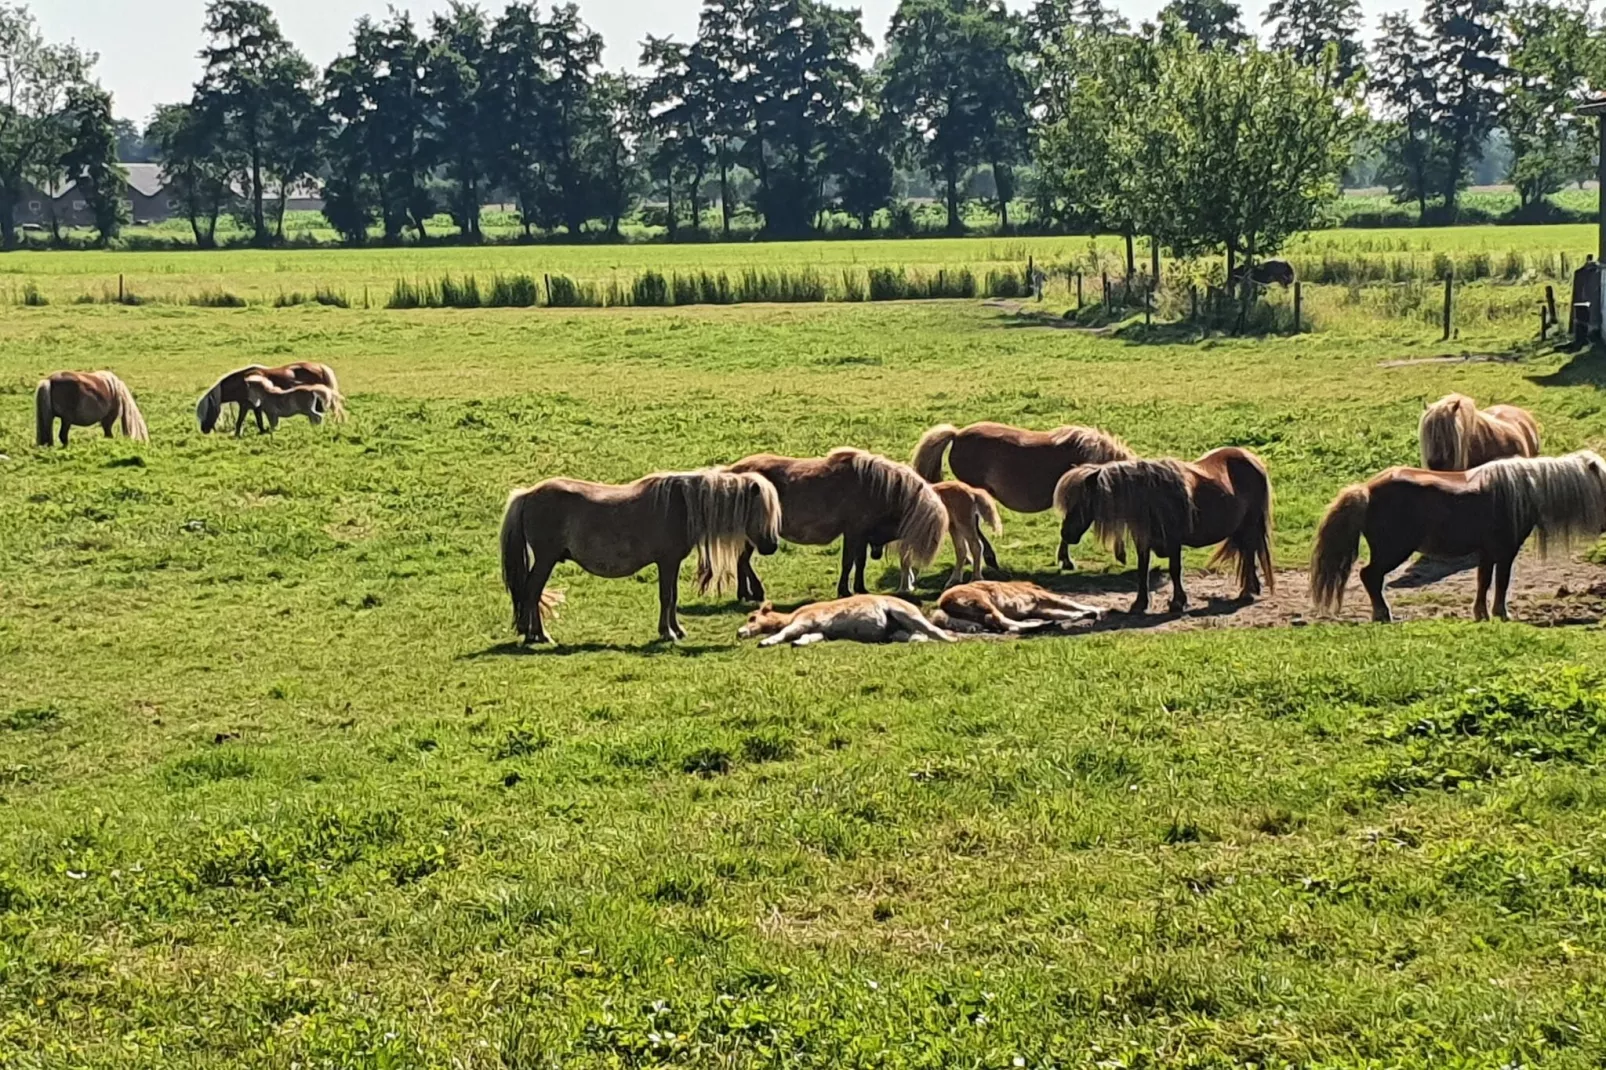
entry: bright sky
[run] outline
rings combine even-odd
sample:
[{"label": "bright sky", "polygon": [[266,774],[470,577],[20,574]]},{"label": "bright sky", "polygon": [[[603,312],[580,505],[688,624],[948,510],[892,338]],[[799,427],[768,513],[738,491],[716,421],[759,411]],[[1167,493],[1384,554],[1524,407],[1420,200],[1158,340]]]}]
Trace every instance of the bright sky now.
[{"label": "bright sky", "polygon": [[[157,104],[185,100],[201,70],[196,55],[202,44],[201,27],[205,0],[21,0],[32,8],[48,40],[70,40],[100,55],[97,71],[100,83],[114,93],[116,114],[143,123]],[[352,25],[363,13],[381,19],[389,6],[411,11],[422,30],[432,12],[448,7],[445,0],[268,0],[289,39],[321,69],[348,45]],[[605,37],[607,66],[635,68],[641,40],[648,34],[689,39],[695,32],[700,0],[580,0],[582,17]],[[865,29],[879,44],[897,0],[862,0]],[[1134,21],[1152,17],[1164,0],[1117,0],[1117,5]],[[1369,16],[1407,6],[1402,0],[1362,0]],[[1249,27],[1258,29],[1263,0],[1248,0],[1242,4]],[[502,0],[482,0],[482,7],[499,14]],[[1014,8],[1027,6],[1022,0],[1008,0]]]}]

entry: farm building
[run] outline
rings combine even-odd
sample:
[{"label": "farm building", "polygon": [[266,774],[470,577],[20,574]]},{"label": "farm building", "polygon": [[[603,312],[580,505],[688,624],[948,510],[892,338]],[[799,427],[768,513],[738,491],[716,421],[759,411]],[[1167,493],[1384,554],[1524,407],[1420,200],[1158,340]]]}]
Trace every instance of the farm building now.
[{"label": "farm building", "polygon": [[[76,195],[71,183],[47,189],[27,184],[15,210],[16,222],[22,226],[50,227],[52,222],[61,227],[93,227],[93,216],[82,197]],[[183,206],[163,176],[161,165],[154,163],[124,163],[123,167],[127,175],[126,193],[131,209],[130,219],[136,224],[158,223],[182,214]],[[286,204],[287,211],[320,211],[323,206],[321,192],[315,184],[299,184],[291,188]],[[276,200],[279,194],[278,188],[268,188],[267,194],[270,201]]]}]

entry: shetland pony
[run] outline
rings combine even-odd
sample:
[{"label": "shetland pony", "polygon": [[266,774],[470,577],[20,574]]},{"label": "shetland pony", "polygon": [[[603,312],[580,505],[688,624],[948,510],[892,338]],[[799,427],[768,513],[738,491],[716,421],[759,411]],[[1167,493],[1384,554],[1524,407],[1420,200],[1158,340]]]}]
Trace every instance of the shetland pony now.
[{"label": "shetland pony", "polygon": [[1606,462],[1587,449],[1564,457],[1499,459],[1467,471],[1440,472],[1402,467],[1390,468],[1364,483],[1341,490],[1320,523],[1311,564],[1312,601],[1318,610],[1338,611],[1364,536],[1372,554],[1360,577],[1371,599],[1373,621],[1387,622],[1393,618],[1384,595],[1385,577],[1417,551],[1446,556],[1478,555],[1478,582],[1473,619],[1488,620],[1487,596],[1492,575],[1495,582],[1494,615],[1507,620],[1507,598],[1514,559],[1531,534],[1537,530],[1541,555],[1578,537],[1593,537],[1606,530]]},{"label": "shetland pony", "polygon": [[948,518],[948,533],[955,555],[955,567],[944,585],[950,588],[962,581],[965,567],[968,561],[973,581],[982,578],[984,551],[984,525],[998,535],[1002,533],[1002,523],[994,499],[986,491],[958,481],[944,481],[933,485],[933,489],[943,504]]},{"label": "shetland pony", "polygon": [[276,431],[281,418],[303,415],[314,425],[321,424],[326,417],[333,417],[342,412],[339,395],[330,387],[319,384],[300,385],[281,389],[264,376],[250,375],[245,378],[248,405],[260,416],[266,415],[270,431]]},{"label": "shetland pony", "polygon": [[36,444],[42,447],[51,447],[55,420],[60,419],[59,440],[62,447],[68,446],[70,427],[100,424],[105,437],[111,438],[114,423],[120,422],[124,436],[135,441],[148,441],[148,430],[142,415],[131,393],[123,382],[111,371],[85,372],[62,371],[39,382],[36,388]]},{"label": "shetland pony", "polygon": [[[197,402],[196,413],[201,433],[210,433],[216,425],[225,404],[235,404],[239,408],[233,433],[237,437],[243,432],[246,413],[252,409],[246,392],[245,379],[253,374],[263,377],[280,389],[289,389],[299,385],[320,385],[328,387],[341,400],[339,384],[333,369],[324,364],[312,362],[296,362],[277,367],[253,365],[228,373],[215,383]],[[255,415],[259,432],[267,431],[264,415],[258,410]]]},{"label": "shetland pony", "polygon": [[[869,546],[897,542],[900,556],[900,590],[911,590],[916,576],[935,559],[949,518],[937,493],[909,467],[863,450],[841,447],[823,457],[798,459],[767,454],[749,456],[728,467],[731,472],[760,474],[776,488],[782,506],[781,538],[804,545],[826,545],[841,537],[843,542],[838,597],[848,597],[850,573],[856,569],[853,591],[865,594],[865,560]],[[762,603],[765,589],[752,567],[750,547],[742,552],[737,564],[737,597]]]},{"label": "shetland pony", "polygon": [[1032,583],[980,581],[949,588],[940,597],[934,623],[953,631],[979,632],[986,631],[1014,634],[1088,620],[1097,620],[1104,614],[1102,609],[1081,603]]},{"label": "shetland pony", "polygon": [[[1104,432],[1088,427],[1063,426],[1044,433],[997,423],[982,422],[961,429],[947,424],[932,427],[919,439],[910,464],[928,483],[942,480],[944,453],[956,479],[989,492],[996,500],[1013,511],[1028,513],[1044,512],[1053,507],[1055,486],[1066,472],[1078,466],[1133,459],[1135,455],[1122,441]],[[983,535],[987,566],[999,568],[996,555]],[[1075,568],[1063,545],[1059,563],[1066,569]],[[1117,560],[1125,561],[1124,543],[1116,545]]]},{"label": "shetland pony", "polygon": [[1062,518],[1061,538],[1067,544],[1077,543],[1090,527],[1106,543],[1129,534],[1137,550],[1139,592],[1131,612],[1144,613],[1149,606],[1149,561],[1151,552],[1168,558],[1172,585],[1171,612],[1181,612],[1188,603],[1182,584],[1182,548],[1221,545],[1210,564],[1237,561],[1241,598],[1247,600],[1261,593],[1257,562],[1269,588],[1275,584],[1272,558],[1273,492],[1264,465],[1254,454],[1234,446],[1213,450],[1191,463],[1173,459],[1128,461],[1073,469],[1062,478],[1055,491],[1055,505]]},{"label": "shetland pony", "polygon": [[799,647],[830,640],[847,640],[867,643],[936,641],[953,642],[953,637],[927,620],[917,608],[895,597],[861,594],[836,600],[806,605],[793,612],[779,612],[767,601],[746,620],[737,633],[743,639],[767,635],[758,645],[768,647],[786,643]]},{"label": "shetland pony", "polygon": [[1440,471],[1465,471],[1503,457],[1537,457],[1541,449],[1538,425],[1529,412],[1515,406],[1498,405],[1479,411],[1470,397],[1451,393],[1433,403],[1424,413],[1419,424],[1419,435],[1423,467]]},{"label": "shetland pony", "polygon": [[500,531],[503,582],[513,602],[514,628],[530,643],[548,642],[541,615],[555,600],[544,588],[556,564],[571,560],[590,574],[611,578],[629,577],[649,565],[657,565],[660,604],[659,635],[666,640],[685,638],[677,616],[679,566],[694,549],[698,552],[700,587],[725,583],[743,547],[771,555],[777,548],[782,517],[780,501],[772,484],[757,475],[707,469],[693,472],[652,474],[622,486],[559,478],[511,493]]}]

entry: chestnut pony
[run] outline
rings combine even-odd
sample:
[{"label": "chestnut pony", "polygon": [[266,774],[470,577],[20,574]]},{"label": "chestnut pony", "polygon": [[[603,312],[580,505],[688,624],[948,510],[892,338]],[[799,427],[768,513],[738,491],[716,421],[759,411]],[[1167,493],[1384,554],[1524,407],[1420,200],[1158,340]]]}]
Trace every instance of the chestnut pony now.
[{"label": "chestnut pony", "polygon": [[253,365],[230,372],[217,381],[197,402],[196,415],[202,433],[210,433],[215,427],[225,404],[237,404],[238,412],[233,434],[237,437],[243,432],[246,412],[254,410],[259,433],[267,430],[264,414],[251,405],[245,380],[252,375],[261,376],[283,391],[302,385],[319,385],[327,387],[339,398],[340,388],[334,371],[327,365],[314,362],[297,362],[275,367]]},{"label": "chestnut pony", "polygon": [[1062,478],[1055,492],[1055,506],[1062,516],[1061,539],[1068,544],[1077,543],[1090,527],[1106,543],[1129,534],[1137,551],[1139,592],[1132,612],[1145,613],[1149,605],[1150,553],[1168,558],[1172,585],[1171,612],[1181,612],[1188,603],[1182,584],[1182,548],[1221,544],[1210,565],[1236,560],[1240,579],[1240,597],[1248,600],[1261,592],[1258,564],[1270,589],[1275,583],[1272,558],[1273,492],[1263,461],[1237,446],[1214,449],[1192,463],[1173,459],[1125,461],[1073,469]]},{"label": "chestnut pony", "polygon": [[[1029,430],[998,423],[982,422],[961,429],[945,423],[931,428],[919,439],[910,463],[928,483],[942,480],[944,454],[956,479],[989,492],[999,503],[1016,512],[1033,513],[1046,511],[1054,506],[1054,490],[1062,475],[1077,466],[1135,459],[1135,455],[1123,442],[1105,432],[1089,427],[1063,426],[1047,432]],[[999,568],[992,545],[982,536],[988,567]],[[1062,544],[1059,563],[1067,569],[1075,567]],[[1116,544],[1117,559],[1125,562],[1124,544]]]},{"label": "chestnut pony", "polygon": [[657,565],[660,602],[659,633],[664,640],[685,638],[677,617],[680,563],[695,549],[699,555],[699,583],[704,587],[728,580],[738,553],[745,547],[770,555],[778,546],[782,507],[772,485],[759,476],[707,469],[693,472],[651,474],[624,486],[555,478],[510,494],[500,533],[503,581],[512,601],[515,627],[528,643],[548,642],[541,614],[557,600],[544,588],[556,564],[572,560],[590,574],[611,578],[628,577],[650,565]]},{"label": "chestnut pony", "polygon": [[124,437],[143,442],[148,440],[148,430],[131,392],[115,374],[109,371],[87,372],[62,371],[40,381],[36,388],[36,444],[45,447],[51,446],[55,420],[60,420],[59,441],[64,448],[68,443],[70,427],[100,424],[105,437],[111,438],[113,424],[120,421]]},{"label": "chestnut pony", "polygon": [[1439,472],[1397,466],[1341,491],[1321,520],[1312,557],[1311,578],[1312,599],[1318,610],[1338,611],[1364,535],[1372,554],[1369,563],[1361,569],[1361,578],[1371,600],[1374,621],[1393,619],[1383,591],[1386,576],[1418,551],[1447,556],[1478,555],[1478,584],[1473,618],[1488,620],[1487,596],[1492,576],[1495,582],[1494,616],[1507,620],[1507,598],[1514,559],[1531,534],[1538,531],[1540,554],[1578,537],[1595,537],[1606,529],[1606,462],[1588,450],[1557,458],[1503,458],[1466,471]]},{"label": "chestnut pony", "polygon": [[[756,473],[770,482],[779,494],[782,516],[780,535],[788,541],[806,545],[826,545],[841,537],[843,544],[838,596],[848,597],[850,572],[856,571],[853,591],[865,594],[864,574],[869,547],[898,542],[901,570],[900,590],[911,590],[916,576],[936,558],[949,517],[938,494],[908,466],[859,449],[842,447],[821,458],[793,458],[767,454],[749,456],[728,467],[729,472]],[[751,565],[751,546],[743,551],[737,563],[737,597],[762,603],[765,589]]]},{"label": "chestnut pony", "polygon": [[1420,421],[1419,434],[1423,467],[1440,471],[1465,471],[1502,457],[1537,457],[1541,449],[1538,425],[1529,412],[1515,406],[1498,405],[1479,411],[1470,397],[1450,393],[1427,408]]}]

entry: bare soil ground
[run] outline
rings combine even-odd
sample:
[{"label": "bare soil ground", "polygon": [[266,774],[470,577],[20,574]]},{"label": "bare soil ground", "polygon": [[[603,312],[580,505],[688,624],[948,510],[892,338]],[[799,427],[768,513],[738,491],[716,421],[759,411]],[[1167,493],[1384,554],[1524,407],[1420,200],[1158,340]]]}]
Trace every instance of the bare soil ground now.
[{"label": "bare soil ground", "polygon": [[[1061,584],[1048,580],[1045,584],[1111,612],[1096,624],[1070,626],[1069,631],[1109,631],[1138,629],[1172,631],[1227,627],[1302,626],[1330,618],[1315,615],[1310,604],[1308,574],[1302,570],[1278,571],[1276,591],[1248,604],[1237,600],[1237,578],[1226,573],[1191,571],[1183,576],[1191,605],[1181,616],[1169,612],[1170,584],[1163,572],[1155,576],[1149,612],[1141,617],[1128,613],[1137,589],[1135,573],[1082,578],[1070,573]],[[1524,553],[1514,570],[1509,606],[1511,619],[1541,626],[1596,626],[1606,619],[1606,567],[1559,557],[1547,561]],[[1394,574],[1386,592],[1395,620],[1407,621],[1442,618],[1471,619],[1476,583],[1475,560],[1420,559]],[[1343,610],[1335,619],[1358,622],[1370,621],[1370,603],[1356,572],[1348,589]]]}]

